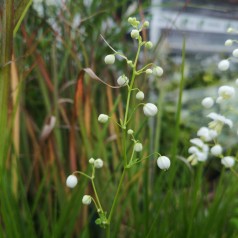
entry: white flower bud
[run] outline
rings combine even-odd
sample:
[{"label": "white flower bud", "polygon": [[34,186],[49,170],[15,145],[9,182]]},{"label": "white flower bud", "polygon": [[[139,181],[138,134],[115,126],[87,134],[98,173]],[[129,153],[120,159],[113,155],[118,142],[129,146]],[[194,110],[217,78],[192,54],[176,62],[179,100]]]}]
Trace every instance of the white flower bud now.
[{"label": "white flower bud", "polygon": [[218,144],[214,145],[211,149],[211,154],[215,156],[218,156],[222,154],[222,149],[221,145]]},{"label": "white flower bud", "polygon": [[106,56],[104,60],[106,64],[114,64],[115,60],[115,56],[112,54],[110,54]]},{"label": "white flower bud", "polygon": [[109,117],[108,115],[104,114],[100,114],[98,117],[98,121],[101,123],[106,123],[108,121]]},{"label": "white flower bud", "polygon": [[135,143],[134,147],[134,151],[139,152],[141,152],[143,148],[143,145],[142,144],[137,142],[138,143]]},{"label": "white flower bud", "polygon": [[90,158],[89,161],[90,164],[94,164],[95,159],[94,158]]},{"label": "white flower bud", "polygon": [[72,188],[73,188],[77,185],[78,181],[77,177],[75,175],[71,175],[67,177],[66,182],[67,187]]},{"label": "white flower bud", "polygon": [[234,42],[230,39],[229,39],[225,41],[225,46],[231,46],[233,43]]},{"label": "white flower bud", "polygon": [[234,49],[232,53],[232,54],[234,57],[238,57],[238,49]]},{"label": "white flower bud", "polygon": [[207,108],[211,108],[214,104],[214,102],[213,98],[209,97],[207,97],[203,99],[201,103],[203,107]]},{"label": "white flower bud", "polygon": [[134,30],[131,31],[131,37],[134,39],[138,39],[140,35],[139,31],[134,29]]},{"label": "white flower bud", "polygon": [[92,201],[92,199],[90,195],[84,195],[82,199],[82,203],[85,205],[90,205]]},{"label": "white flower bud", "polygon": [[131,135],[135,132],[131,129],[128,129],[127,134],[129,135]]},{"label": "white flower bud", "polygon": [[141,91],[139,91],[136,95],[136,99],[141,100],[145,99],[144,98],[144,93]]},{"label": "white flower bud", "polygon": [[121,86],[125,86],[129,83],[129,79],[124,75],[121,75],[123,76],[120,76],[117,80],[118,85]]},{"label": "white flower bud", "polygon": [[152,74],[153,73],[152,69],[146,69],[145,73],[146,71],[146,74]]},{"label": "white flower bud", "polygon": [[227,33],[230,33],[234,31],[235,30],[231,27],[230,26],[227,30]]},{"label": "white flower bud", "polygon": [[157,163],[158,167],[163,170],[165,170],[169,169],[169,168],[171,164],[170,159],[168,157],[164,156],[160,156],[159,158],[158,156]]},{"label": "white flower bud", "polygon": [[158,111],[158,108],[156,107],[157,106],[151,103],[146,103],[143,108],[144,113],[146,116],[151,117],[156,115]]},{"label": "white flower bud", "polygon": [[98,169],[103,167],[103,163],[102,159],[99,158],[95,160],[94,163],[95,168],[99,168]]},{"label": "white flower bud", "polygon": [[160,67],[158,66],[153,69],[153,73],[154,75],[159,77],[163,75],[163,69]]},{"label": "white flower bud", "polygon": [[144,27],[149,27],[149,22],[147,21],[146,20],[143,24]]},{"label": "white flower bud", "polygon": [[226,168],[230,168],[234,166],[235,162],[235,161],[234,157],[228,156],[224,157],[223,157],[221,161],[221,162]]},{"label": "white flower bud", "polygon": [[220,69],[218,70],[225,71],[229,69],[230,64],[228,60],[222,60],[218,63],[218,67]]},{"label": "white flower bud", "polygon": [[127,63],[129,66],[133,67],[133,63],[132,60],[128,60]]},{"label": "white flower bud", "polygon": [[151,49],[153,47],[153,43],[150,41],[149,41],[145,43],[145,48],[147,49]]}]

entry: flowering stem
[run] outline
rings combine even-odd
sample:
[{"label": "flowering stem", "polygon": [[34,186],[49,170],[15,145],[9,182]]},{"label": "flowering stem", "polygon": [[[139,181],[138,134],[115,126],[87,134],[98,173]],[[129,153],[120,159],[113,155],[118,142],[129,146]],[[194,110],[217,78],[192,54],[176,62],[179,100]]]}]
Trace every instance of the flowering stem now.
[{"label": "flowering stem", "polygon": [[93,178],[84,173],[80,171],[76,171],[72,174],[78,174],[82,175],[91,180]]}]

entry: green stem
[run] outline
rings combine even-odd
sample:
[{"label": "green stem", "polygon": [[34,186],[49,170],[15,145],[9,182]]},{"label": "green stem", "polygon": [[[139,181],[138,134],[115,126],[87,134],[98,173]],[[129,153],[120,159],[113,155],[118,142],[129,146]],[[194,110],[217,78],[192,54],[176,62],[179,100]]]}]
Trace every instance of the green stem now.
[{"label": "green stem", "polygon": [[123,170],[120,180],[117,190],[112,206],[110,212],[108,219],[108,220],[110,224],[111,218],[112,216],[117,202],[119,197],[119,195],[121,188],[125,175],[125,173],[126,169],[124,167]]},{"label": "green stem", "polygon": [[91,181],[94,192],[96,199],[96,201],[101,211],[102,213],[103,211],[103,209],[100,202],[97,192],[94,181],[93,177],[91,180]]}]

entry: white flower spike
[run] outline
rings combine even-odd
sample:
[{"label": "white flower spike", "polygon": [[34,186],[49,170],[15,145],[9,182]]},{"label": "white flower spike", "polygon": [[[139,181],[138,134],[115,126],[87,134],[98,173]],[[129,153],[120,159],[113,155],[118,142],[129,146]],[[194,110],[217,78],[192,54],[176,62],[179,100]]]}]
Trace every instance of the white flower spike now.
[{"label": "white flower spike", "polygon": [[115,56],[112,54],[108,55],[107,55],[104,60],[106,64],[107,64],[109,65],[114,64],[115,60]]},{"label": "white flower spike", "polygon": [[82,199],[82,203],[85,205],[90,205],[92,201],[92,199],[90,195],[84,195]]},{"label": "white flower spike", "polygon": [[156,115],[158,111],[158,108],[156,107],[157,106],[151,103],[146,103],[143,107],[144,114],[149,117],[152,117]]},{"label": "white flower spike", "polygon": [[163,170],[168,170],[171,164],[170,159],[168,157],[164,156],[160,156],[159,158],[158,156],[157,163],[158,167]]},{"label": "white flower spike", "polygon": [[101,123],[106,123],[108,121],[109,117],[108,115],[104,114],[100,114],[98,118],[98,121]]},{"label": "white flower spike", "polygon": [[78,181],[77,177],[74,175],[69,175],[66,180],[66,183],[67,187],[72,188],[73,188],[77,185]]}]

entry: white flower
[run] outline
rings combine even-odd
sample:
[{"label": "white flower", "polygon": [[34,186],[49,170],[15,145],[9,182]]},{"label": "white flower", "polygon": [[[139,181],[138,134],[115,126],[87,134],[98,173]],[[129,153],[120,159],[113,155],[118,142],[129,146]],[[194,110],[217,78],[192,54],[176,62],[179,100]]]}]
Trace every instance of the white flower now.
[{"label": "white flower", "polygon": [[228,119],[225,117],[219,114],[213,112],[209,114],[208,113],[207,117],[211,118],[213,121],[209,123],[209,128],[213,129],[213,130],[217,131],[218,135],[220,133],[222,128],[224,124],[228,125],[231,129],[233,125],[233,122],[229,119]]},{"label": "white flower", "polygon": [[95,160],[94,163],[95,168],[99,168],[98,169],[103,167],[103,163],[102,159],[99,158]]},{"label": "white flower", "polygon": [[232,53],[232,54],[234,57],[238,57],[238,49],[234,49]]},{"label": "white flower", "polygon": [[219,98],[223,99],[221,100],[226,100],[231,98],[234,97],[235,93],[235,91],[234,87],[229,86],[225,85],[220,87],[219,86],[218,92]]},{"label": "white flower", "polygon": [[138,143],[135,143],[134,147],[134,151],[139,152],[141,152],[143,148],[143,145],[142,144],[137,142]]},{"label": "white flower", "polygon": [[163,170],[168,170],[171,164],[170,159],[168,157],[164,156],[160,156],[159,158],[158,156],[157,163],[158,167]]},{"label": "white flower", "polygon": [[230,168],[234,166],[235,162],[235,161],[234,157],[228,156],[224,157],[223,157],[221,161],[221,162],[226,168]]},{"label": "white flower", "polygon": [[121,75],[123,76],[120,76],[117,80],[118,85],[121,86],[126,86],[128,84],[129,80],[125,75]]},{"label": "white flower", "polygon": [[235,30],[231,27],[230,26],[227,30],[227,33],[230,33],[234,31]]},{"label": "white flower", "polygon": [[115,56],[112,54],[110,54],[106,56],[104,60],[106,64],[114,64],[115,60]]},{"label": "white flower", "polygon": [[217,144],[215,145],[211,148],[211,154],[215,156],[218,156],[222,154],[222,150],[223,150],[221,146],[222,145]]},{"label": "white flower", "polygon": [[128,129],[127,134],[129,135],[131,135],[135,132],[131,129]]},{"label": "white flower", "polygon": [[204,106],[206,108],[210,108],[214,105],[214,101],[213,98],[209,97],[207,97],[203,99],[201,103],[203,107]]},{"label": "white flower", "polygon": [[163,75],[163,69],[161,67],[157,66],[158,67],[153,68],[153,73],[154,75],[159,77]]},{"label": "white flower", "polygon": [[144,93],[141,91],[139,91],[136,95],[136,99],[141,100],[145,99],[144,98]]},{"label": "white flower", "polygon": [[145,43],[145,48],[150,49],[153,47],[153,43],[150,41],[149,41]]},{"label": "white flower", "polygon": [[145,73],[146,71],[146,74],[152,74],[153,73],[152,69],[146,69]]},{"label": "white flower", "polygon": [[135,39],[138,39],[140,35],[139,31],[134,29],[134,30],[131,31],[131,37]]},{"label": "white flower", "polygon": [[100,114],[98,117],[98,121],[101,123],[106,123],[108,121],[109,117],[108,115],[104,114]]},{"label": "white flower", "polygon": [[66,182],[67,187],[72,188],[73,188],[77,185],[78,181],[77,177],[75,175],[71,175],[67,177]]},{"label": "white flower", "polygon": [[91,196],[89,195],[84,195],[82,199],[82,203],[85,205],[90,205],[92,200]]},{"label": "white flower", "polygon": [[213,140],[218,135],[216,131],[208,128],[206,127],[202,127],[198,130],[197,135],[197,136],[202,137],[200,138],[206,142]]},{"label": "white flower", "polygon": [[229,39],[225,41],[225,46],[231,46],[233,43],[234,42],[230,39]]},{"label": "white flower", "polygon": [[201,139],[197,138],[193,138],[195,139],[190,139],[190,142],[195,145],[201,148],[203,148],[204,144],[204,143]]},{"label": "white flower", "polygon": [[90,158],[89,161],[90,164],[94,164],[95,160],[94,158]]},{"label": "white flower", "polygon": [[229,61],[227,60],[223,60],[219,62],[218,66],[219,70],[224,71],[228,70],[230,65]]},{"label": "white flower", "polygon": [[155,116],[157,114],[158,110],[158,108],[156,107],[157,106],[151,103],[146,103],[143,107],[144,114],[149,117]]}]

